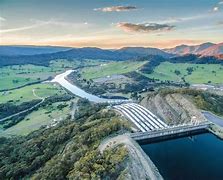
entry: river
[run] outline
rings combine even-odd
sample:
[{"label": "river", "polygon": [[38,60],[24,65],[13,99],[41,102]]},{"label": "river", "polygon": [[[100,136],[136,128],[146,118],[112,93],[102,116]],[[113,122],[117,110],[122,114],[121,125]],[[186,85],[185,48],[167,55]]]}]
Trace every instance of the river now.
[{"label": "river", "polygon": [[222,154],[223,150],[223,141],[219,139],[211,133],[202,134],[196,135],[192,137],[187,137],[149,144],[141,145],[142,148],[150,158],[156,166],[164,179],[169,180],[223,180],[223,173],[222,168],[223,162],[223,158]]},{"label": "river", "polygon": [[90,94],[86,92],[80,88],[72,84],[68,81],[65,78],[71,73],[75,71],[73,70],[67,70],[67,71],[63,73],[56,76],[51,82],[56,82],[58,83],[66,89],[75,95],[81,97],[81,98],[85,98],[92,102],[101,103],[113,103],[126,102],[130,100],[116,99],[111,99],[101,98],[97,96]]}]

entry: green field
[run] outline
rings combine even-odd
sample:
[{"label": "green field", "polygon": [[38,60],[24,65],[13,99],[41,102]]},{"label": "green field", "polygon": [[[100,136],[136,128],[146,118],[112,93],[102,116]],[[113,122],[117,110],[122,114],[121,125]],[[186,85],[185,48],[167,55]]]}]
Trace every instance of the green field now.
[{"label": "green field", "polygon": [[70,102],[67,102],[68,106],[60,110],[56,107],[59,106],[57,105],[64,104],[64,102],[59,102],[61,103],[54,103],[51,105],[43,108],[43,107],[38,110],[33,112],[26,116],[26,118],[17,124],[9,128],[4,131],[0,130],[0,136],[22,135],[26,135],[31,132],[38,129],[42,126],[47,125],[52,125],[54,122],[54,120],[60,121],[63,120],[69,115],[70,111],[70,106],[69,108]]},{"label": "green field", "polygon": [[137,70],[140,67],[146,63],[145,61],[125,61],[123,62],[112,62],[101,64],[99,66],[83,68],[83,69],[81,72],[83,78],[90,79],[95,79],[100,77],[104,77],[116,74],[122,74],[133,71]]},{"label": "green field", "polygon": [[9,91],[1,92],[0,93],[0,104],[3,103],[9,102],[14,102],[15,104],[19,104],[23,102],[27,102],[30,101],[34,99],[40,99],[33,94],[33,89],[35,89],[35,94],[40,97],[44,98],[49,96],[63,94],[67,92],[58,85],[48,84],[36,84],[34,85],[27,86],[19,89]]},{"label": "green field", "polygon": [[25,65],[18,65],[8,66],[0,68],[0,90],[10,89],[22,86],[27,84],[30,83],[36,82],[47,79],[47,78],[55,76],[55,75],[63,72],[67,69],[72,69],[76,68],[80,66],[97,65],[101,63],[103,61],[97,60],[91,60],[85,59],[87,60],[74,60],[70,61],[66,60],[55,60],[51,61],[49,66],[47,67],[43,66],[29,65],[31,64]]},{"label": "green field", "polygon": [[[218,64],[199,64],[179,63],[174,63],[164,62],[155,68],[153,73],[151,74],[145,74],[144,72],[144,75],[150,78],[154,78],[163,81],[167,80],[171,81],[180,82],[183,80],[180,78],[184,77],[186,81],[187,82],[192,84],[209,83],[207,82],[214,84],[222,84],[223,82],[223,66],[222,66]],[[188,75],[188,73],[187,68],[193,68],[192,74]],[[181,73],[177,75],[175,72],[176,70],[180,72]]]}]

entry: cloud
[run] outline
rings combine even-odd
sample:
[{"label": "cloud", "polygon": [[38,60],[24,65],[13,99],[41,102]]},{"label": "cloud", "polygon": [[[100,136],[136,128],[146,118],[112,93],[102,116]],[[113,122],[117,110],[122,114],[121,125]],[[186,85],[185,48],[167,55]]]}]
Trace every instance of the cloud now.
[{"label": "cloud", "polygon": [[165,24],[150,23],[138,24],[129,23],[123,22],[121,22],[116,25],[116,26],[121,29],[125,31],[126,32],[140,32],[145,33],[160,32],[173,30],[175,27],[176,26]]},{"label": "cloud", "polygon": [[95,11],[110,12],[117,12],[126,11],[137,10],[137,7],[133,6],[113,6],[109,7],[99,8],[94,9]]},{"label": "cloud", "polygon": [[5,18],[0,16],[0,23],[2,21],[6,21],[6,19]]},{"label": "cloud", "polygon": [[199,19],[204,19],[210,16],[208,15],[210,14],[201,14],[199,15],[200,14],[192,16],[178,17],[172,17],[168,18],[165,20],[159,21],[155,21],[160,24],[164,24],[179,23],[188,21],[201,20]]},{"label": "cloud", "polygon": [[223,4],[223,1],[221,1],[217,3],[215,7],[213,7],[212,12],[218,12]]},{"label": "cloud", "polygon": [[2,27],[3,27],[6,20],[5,18],[0,16],[0,31]]},{"label": "cloud", "polygon": [[32,24],[30,25],[29,25],[18,27],[7,29],[0,29],[0,33],[8,33],[20,31],[23,31],[37,28],[48,25],[55,26],[67,27],[74,28],[78,28],[76,27],[80,28],[85,27],[89,25],[87,22],[79,23],[66,22],[62,21],[53,20],[53,19],[46,21],[39,20],[33,19],[31,19]]},{"label": "cloud", "polygon": [[217,6],[216,6],[211,10],[214,12],[218,12],[219,11],[219,7]]},{"label": "cloud", "polygon": [[13,28],[7,29],[2,29],[1,28],[0,33],[7,33],[21,31],[27,30],[39,27],[45,25],[49,24],[49,22],[45,21],[41,21],[43,22],[40,22],[30,25]]}]

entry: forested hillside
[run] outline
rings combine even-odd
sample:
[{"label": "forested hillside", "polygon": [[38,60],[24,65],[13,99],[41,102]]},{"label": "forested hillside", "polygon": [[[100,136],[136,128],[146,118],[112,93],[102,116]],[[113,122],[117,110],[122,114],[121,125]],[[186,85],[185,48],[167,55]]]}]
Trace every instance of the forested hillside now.
[{"label": "forested hillside", "polygon": [[129,129],[128,123],[119,120],[113,111],[104,109],[105,105],[93,105],[85,100],[80,100],[78,104],[79,109],[75,116],[74,122],[69,119],[63,121],[57,126],[47,129],[43,128],[25,137],[5,138],[0,138],[0,179],[83,179],[117,179],[125,168],[124,164],[127,157],[127,151],[123,146],[119,146],[114,149],[107,150],[102,154],[98,151],[98,147],[101,141],[106,137],[116,132],[125,131]]}]

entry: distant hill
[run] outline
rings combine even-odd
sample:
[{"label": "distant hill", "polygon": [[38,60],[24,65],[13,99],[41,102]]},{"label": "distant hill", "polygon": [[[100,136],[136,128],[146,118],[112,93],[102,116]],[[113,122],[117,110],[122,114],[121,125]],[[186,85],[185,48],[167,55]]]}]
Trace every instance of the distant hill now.
[{"label": "distant hill", "polygon": [[185,45],[176,46],[175,48],[168,49],[164,49],[165,52],[179,55],[194,54],[204,56],[216,56],[216,57],[222,54],[223,54],[223,43],[215,44],[208,42],[209,43],[205,43],[198,45],[193,46]]},{"label": "distant hill", "polygon": [[137,57],[137,55],[128,53],[122,52],[118,50],[113,50],[115,51],[102,49],[98,48],[87,47],[83,48],[74,48],[70,50],[62,52],[55,53],[50,55],[61,58],[67,58],[74,59],[72,58],[83,59],[94,59],[111,60],[126,60]]},{"label": "distant hill", "polygon": [[168,53],[156,48],[152,48],[136,47],[125,47],[116,51],[124,53],[132,54],[140,56],[156,55],[161,56],[167,58],[168,56],[168,58],[172,56],[172,54],[170,53]]},{"label": "distant hill", "polygon": [[68,47],[64,47],[48,46],[0,46],[0,55],[5,56],[10,56],[27,55],[31,55],[44,54],[55,53],[61,51],[65,51],[70,49],[72,49]]},{"label": "distant hill", "polygon": [[223,54],[223,43],[219,43],[221,44],[218,44],[211,46],[208,48],[207,48],[200,52],[201,55],[204,56],[217,56]]},{"label": "distant hill", "polygon": [[181,55],[192,54],[200,54],[200,52],[216,44],[211,43],[207,42],[209,43],[205,43],[198,45],[193,46],[185,45],[176,46],[175,48],[168,49],[164,49],[164,51],[169,53]]},{"label": "distant hill", "polygon": [[[197,63],[201,62],[203,63],[210,62],[217,63],[218,58],[223,56],[214,57],[210,54],[222,53],[222,44],[214,45],[209,44],[211,43],[207,43],[199,46],[193,47],[195,53],[195,49],[200,52],[202,51],[207,57],[202,59],[199,57],[205,57],[202,55],[191,55],[191,53],[183,55],[174,55],[155,48],[131,47],[126,47],[121,49],[115,50],[108,50],[97,48],[88,47],[84,48],[78,48],[66,49],[66,47],[40,47],[40,49],[37,47],[32,48],[32,47],[19,48],[14,48],[18,51],[21,48],[21,52],[16,52],[22,54],[32,54],[30,55],[15,55],[16,53],[14,51],[14,55],[0,55],[0,66],[12,65],[25,64],[31,64],[48,66],[49,62],[56,59],[66,59],[70,60],[81,59],[79,60],[86,59],[92,59],[111,60],[120,61],[125,60],[144,59],[148,58],[149,59],[155,59],[160,62],[163,58],[167,60],[171,59],[176,62],[190,62]],[[46,52],[43,54],[37,54],[42,52]],[[2,46],[0,49],[4,49]],[[1,54],[7,54],[6,52]],[[171,52],[176,52],[175,50]],[[53,53],[49,52],[53,51]]]},{"label": "distant hill", "polygon": [[[50,61],[56,59],[91,59],[112,60],[123,60],[138,59],[138,58],[150,55],[157,54],[162,57],[170,57],[171,55],[162,51],[158,49],[150,48],[124,48],[116,50],[108,50],[97,48],[85,47],[87,48],[74,48],[67,50],[57,52],[53,53],[38,54],[32,55],[16,55],[12,56],[0,55],[0,66],[18,64],[25,64],[29,63],[39,65],[45,65],[47,66]],[[56,49],[59,50],[61,49]]]},{"label": "distant hill", "polygon": [[223,60],[223,54],[221,54],[215,57],[219,58],[217,59]]}]

